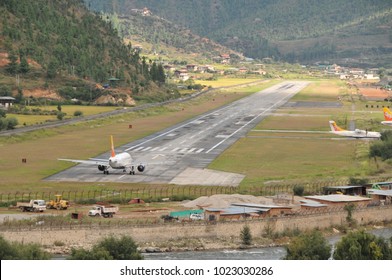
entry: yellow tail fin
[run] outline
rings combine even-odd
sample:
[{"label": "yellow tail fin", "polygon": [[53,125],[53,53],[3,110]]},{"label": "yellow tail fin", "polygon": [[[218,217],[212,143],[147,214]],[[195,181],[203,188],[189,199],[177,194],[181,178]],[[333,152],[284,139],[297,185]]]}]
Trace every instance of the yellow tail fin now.
[{"label": "yellow tail fin", "polygon": [[386,107],[383,108],[384,113],[384,117],[386,121],[392,121],[392,112]]},{"label": "yellow tail fin", "polygon": [[114,146],[113,141],[113,137],[112,134],[110,138],[111,142],[111,157],[114,157],[115,155]]}]

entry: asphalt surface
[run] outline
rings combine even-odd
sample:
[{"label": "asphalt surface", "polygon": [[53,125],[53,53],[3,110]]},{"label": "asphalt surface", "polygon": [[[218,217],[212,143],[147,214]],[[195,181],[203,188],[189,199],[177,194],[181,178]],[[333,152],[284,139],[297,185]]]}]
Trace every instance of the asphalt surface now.
[{"label": "asphalt surface", "polygon": [[[136,162],[146,164],[146,172],[130,175],[119,170],[110,170],[110,175],[105,175],[94,166],[80,164],[45,179],[51,181],[109,182],[130,183],[171,183],[181,185],[203,185],[236,186],[240,183],[244,175],[213,171],[205,169],[213,160],[272,112],[283,105],[294,95],[309,84],[307,82],[293,81],[286,81],[225,106],[199,116],[123,146],[116,148],[116,152],[126,151],[130,153]],[[98,156],[91,155],[95,158],[109,158],[109,152]]]}]

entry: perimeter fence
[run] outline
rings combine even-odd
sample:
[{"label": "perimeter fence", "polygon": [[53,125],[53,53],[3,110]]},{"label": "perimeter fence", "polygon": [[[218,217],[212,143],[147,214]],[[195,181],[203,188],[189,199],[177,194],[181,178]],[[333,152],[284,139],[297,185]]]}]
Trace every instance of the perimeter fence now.
[{"label": "perimeter fence", "polygon": [[[327,216],[336,215],[347,216],[347,209],[343,206],[336,207],[328,207],[320,209],[302,209],[289,214],[283,214],[275,216],[251,216],[245,215],[240,217],[226,218],[216,221],[196,220],[184,219],[167,222],[159,218],[121,219],[98,219],[85,216],[81,219],[76,220],[72,219],[68,216],[59,216],[41,215],[33,219],[15,220],[9,220],[5,219],[0,225],[0,231],[10,231],[19,232],[37,230],[49,231],[64,230],[102,229],[116,229],[137,228],[170,227],[174,225],[180,225],[183,227],[187,227],[201,225],[223,224],[251,222],[263,221],[268,222],[273,222],[282,219],[291,219],[295,217],[300,218],[310,218],[312,217],[316,219]],[[353,213],[367,211],[371,209],[378,211],[389,212],[392,210],[392,205],[371,205],[356,206]]]},{"label": "perimeter fence", "polygon": [[[200,186],[148,186],[141,188],[118,189],[120,190],[107,189],[66,191],[41,191],[0,193],[0,206],[9,206],[14,205],[19,201],[29,201],[33,199],[42,199],[48,201],[54,199],[54,196],[60,194],[62,198],[68,200],[72,203],[85,204],[93,204],[97,202],[103,202],[119,204],[126,204],[131,200],[136,198],[144,200],[146,202],[171,201],[180,201],[188,199],[194,199],[203,196],[210,196],[218,194],[242,194],[260,196],[275,196],[281,194],[293,194],[293,189],[299,186],[303,187],[305,195],[323,194],[323,188],[331,186],[345,186],[349,185],[349,179],[344,179],[340,180],[329,180],[305,182],[305,181],[292,182],[288,183],[282,182],[273,182],[258,186],[252,187],[232,187],[212,186],[208,187]],[[367,178],[369,183],[390,181],[391,177],[378,177],[376,178]]]}]

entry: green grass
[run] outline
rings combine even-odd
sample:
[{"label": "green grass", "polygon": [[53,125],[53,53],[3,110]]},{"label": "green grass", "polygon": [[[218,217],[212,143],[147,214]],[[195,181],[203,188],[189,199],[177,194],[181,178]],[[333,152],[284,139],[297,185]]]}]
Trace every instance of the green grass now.
[{"label": "green grass", "polygon": [[258,78],[253,78],[255,77],[249,78],[232,78],[220,77],[216,80],[211,80],[213,81],[207,80],[196,80],[196,82],[203,85],[210,86],[214,88],[218,87],[231,86],[236,85],[249,83],[259,81],[263,78],[262,77]]},{"label": "green grass", "polygon": [[[301,180],[306,181],[331,179],[336,180],[342,178],[370,176],[377,175],[388,169],[385,163],[376,163],[368,158],[369,142],[358,140],[332,140],[337,136],[327,133],[329,129],[328,120],[333,119],[343,122],[346,120],[355,119],[358,125],[365,125],[369,128],[379,128],[379,120],[382,116],[382,112],[370,113],[366,111],[362,112],[351,112],[352,104],[347,104],[340,108],[303,108],[299,107],[278,109],[275,114],[266,118],[244,137],[238,141],[210,164],[209,168],[230,172],[240,173],[246,175],[241,185],[241,190],[260,186],[269,181]],[[337,101],[337,97],[348,90],[342,82],[335,80],[320,80],[312,83],[292,99],[296,101]],[[288,130],[322,131],[326,133],[314,133],[310,134],[298,132],[291,133],[287,132],[266,132],[260,130]]]},{"label": "green grass", "polygon": [[[144,137],[162,129],[233,101],[245,95],[215,92],[181,104],[175,103],[162,107],[155,107],[144,111],[134,112],[108,118],[69,125],[51,129],[46,129],[18,135],[0,137],[0,163],[1,167],[0,172],[0,193],[21,191],[80,190],[93,190],[99,188],[139,187],[139,184],[120,186],[110,183],[97,185],[93,183],[46,182],[41,179],[74,165],[70,163],[58,161],[57,158],[65,157],[70,158],[90,158],[109,150],[109,136],[113,135],[116,147],[132,141]],[[23,158],[27,158],[27,163],[22,163]],[[128,128],[132,123],[132,129]]]},{"label": "green grass", "polygon": [[[21,135],[0,138],[0,178],[0,193],[29,192],[85,191],[91,191],[103,189],[135,189],[139,188],[154,189],[162,186],[135,184],[52,182],[41,181],[46,177],[71,166],[72,163],[57,161],[59,157],[80,158],[88,158],[107,151],[109,147],[109,134],[114,136],[116,146],[122,145],[183,121],[244,96],[272,85],[278,81],[270,81],[256,86],[245,87],[216,91],[184,103],[152,108],[144,111],[130,113],[114,117],[28,133]],[[348,103],[341,108],[281,108],[258,125],[245,137],[241,139],[223,153],[211,164],[209,168],[245,174],[245,178],[241,185],[241,189],[261,186],[267,181],[294,180],[315,180],[329,178],[338,179],[353,176],[366,176],[382,174],[390,169],[384,162],[378,162],[378,169],[376,163],[368,158],[369,141],[331,140],[332,134],[278,133],[269,133],[257,131],[267,129],[329,131],[328,120],[332,118],[340,122],[352,118],[362,121],[374,120],[374,127],[377,127],[376,121],[382,117],[382,112],[351,112],[352,106]],[[337,96],[346,90],[339,81],[316,81],[293,98],[298,101],[307,101],[336,100]],[[356,108],[363,109],[361,101],[357,101]],[[22,158],[26,158],[28,163],[22,163]],[[133,129],[128,129],[131,123]]]},{"label": "green grass", "polygon": [[[61,105],[62,112],[66,113],[65,118],[73,118],[75,111],[81,111],[83,114],[83,116],[95,115],[100,113],[107,112],[119,109],[119,107],[97,106],[68,105]],[[40,124],[44,123],[48,121],[53,121],[57,120],[57,115],[33,115],[11,114],[7,114],[8,117],[15,117],[18,121],[19,125],[17,126]],[[58,111],[57,106],[28,106],[29,109],[33,109],[38,108],[44,111]]]}]

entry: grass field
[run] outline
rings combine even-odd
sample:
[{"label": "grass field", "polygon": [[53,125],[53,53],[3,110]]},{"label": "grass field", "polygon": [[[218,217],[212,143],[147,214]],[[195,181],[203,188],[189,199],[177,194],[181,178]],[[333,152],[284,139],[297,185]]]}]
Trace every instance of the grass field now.
[{"label": "grass field", "polygon": [[[21,191],[79,190],[82,186],[84,190],[120,187],[134,187],[130,185],[119,186],[112,184],[102,184],[86,183],[82,184],[65,182],[57,183],[40,181],[45,177],[71,166],[71,163],[58,161],[57,158],[63,157],[76,158],[88,158],[107,151],[109,147],[109,135],[113,135],[116,147],[148,135],[154,132],[233,101],[248,94],[246,93],[226,93],[214,92],[189,101],[185,103],[175,103],[162,107],[156,107],[143,111],[130,113],[119,116],[46,130],[41,130],[17,136],[0,137],[0,151],[1,155],[0,162],[0,177],[0,193]],[[269,87],[268,82],[260,87]],[[23,158],[27,158],[27,163],[22,163]],[[132,129],[129,129],[129,124],[132,124]]]},{"label": "grass field", "polygon": [[[21,192],[114,189],[122,189],[139,188],[141,184],[134,184],[47,182],[41,180],[73,164],[56,160],[60,157],[79,158],[89,158],[107,151],[109,147],[109,134],[114,136],[116,146],[122,145],[212,109],[273,85],[280,81],[270,81],[256,86],[220,91],[216,91],[184,103],[176,103],[163,107],[156,107],[148,110],[126,114],[119,116],[46,130],[42,130],[18,136],[0,137],[0,177],[0,193]],[[377,167],[367,156],[369,141],[331,140],[330,134],[280,133],[269,133],[257,131],[269,129],[329,131],[328,120],[332,117],[342,121],[346,115],[351,117],[352,113],[350,103],[340,108],[281,108],[258,125],[248,135],[237,142],[211,164],[210,168],[246,174],[246,178],[241,185],[241,189],[262,185],[266,182],[298,179],[307,180],[316,180],[320,178],[333,178],[375,175],[383,169],[389,170],[383,162]],[[317,81],[293,98],[297,101],[327,101],[334,100],[346,90],[339,81]],[[377,118],[383,117],[381,113],[371,115]],[[22,163],[23,158],[27,158],[27,163]],[[151,189],[157,186],[142,186]],[[360,113],[365,117],[370,114]],[[128,128],[132,123],[132,129]]]},{"label": "grass field", "polygon": [[227,86],[231,86],[236,85],[249,83],[259,81],[263,79],[259,78],[245,78],[247,79],[241,78],[223,78],[225,77],[214,80],[197,80],[196,82],[203,85],[210,86],[214,88]]},{"label": "grass field", "polygon": [[[246,177],[241,184],[241,189],[260,186],[269,181],[282,181],[299,180],[306,181],[358,177],[365,177],[379,174],[388,169],[385,163],[376,163],[368,157],[369,146],[372,142],[347,139],[336,140],[336,136],[327,132],[330,130],[328,122],[331,118],[340,121],[354,119],[361,125],[365,119],[371,128],[379,128],[378,119],[382,118],[381,111],[374,113],[366,112],[352,112],[353,105],[349,103],[337,108],[326,108],[282,107],[273,114],[265,119],[244,137],[216,159],[208,168],[244,174]],[[291,101],[324,102],[337,101],[339,96],[347,94],[348,90],[342,82],[334,80],[314,81],[309,86],[296,95]],[[264,130],[287,130],[299,132],[268,132]],[[304,133],[300,131],[313,131],[322,133]]]},{"label": "grass field", "polygon": [[[84,116],[92,115],[110,111],[117,110],[119,107],[99,106],[93,106],[71,105],[62,105],[61,108],[63,113],[67,113],[66,114],[65,118],[70,118],[74,117],[74,113],[77,111],[81,111]],[[11,114],[7,114],[8,117],[15,117],[18,121],[19,125],[18,126],[39,124],[44,123],[48,121],[52,121],[57,120],[57,115],[33,115]],[[57,106],[31,106],[27,107],[30,109],[38,108],[44,111],[58,111]]]}]

